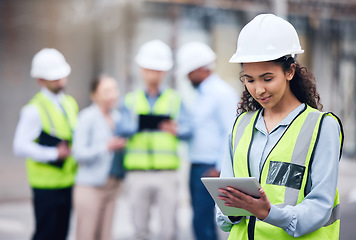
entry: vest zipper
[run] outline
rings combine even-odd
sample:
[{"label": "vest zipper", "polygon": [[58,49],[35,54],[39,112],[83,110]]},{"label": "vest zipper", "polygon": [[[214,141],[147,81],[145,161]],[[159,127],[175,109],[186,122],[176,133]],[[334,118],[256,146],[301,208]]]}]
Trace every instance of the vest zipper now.
[{"label": "vest zipper", "polygon": [[256,218],[255,216],[251,216],[249,221],[248,228],[248,240],[254,240],[254,232],[255,228]]},{"label": "vest zipper", "polygon": [[286,132],[287,132],[289,128],[293,123],[295,120],[296,119],[307,109],[307,105],[305,103],[305,106],[297,115],[290,123],[285,130],[282,135],[278,140],[271,150],[270,151],[267,156],[262,166],[260,171],[259,182],[261,184],[260,180],[262,173],[263,170],[266,162],[269,156],[279,142],[283,137]]},{"label": "vest zipper", "polygon": [[[294,122],[295,119],[307,109],[307,105],[305,105],[304,109],[294,118],[280,138],[271,150],[267,156],[261,168],[260,175],[258,180],[261,185],[261,179],[262,171],[267,160],[270,154],[288,129],[290,125]],[[256,221],[256,217],[255,216],[251,216],[248,225],[248,239],[250,240],[254,240],[254,234]],[[256,117],[252,129],[252,135],[248,151],[247,158],[247,163],[249,176],[251,177],[250,162],[250,152],[254,136],[254,132],[255,126],[257,122],[258,117]],[[261,111],[261,110],[262,109],[258,110]],[[258,116],[259,112],[257,115]]]}]

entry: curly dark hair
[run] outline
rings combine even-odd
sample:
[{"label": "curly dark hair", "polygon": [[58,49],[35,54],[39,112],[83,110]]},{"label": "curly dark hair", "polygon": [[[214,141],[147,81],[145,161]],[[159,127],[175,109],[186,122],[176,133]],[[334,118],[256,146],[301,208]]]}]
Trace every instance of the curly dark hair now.
[{"label": "curly dark hair", "polygon": [[[296,64],[295,73],[293,78],[290,82],[290,88],[292,92],[300,102],[305,103],[310,106],[319,110],[322,110],[323,106],[320,101],[320,97],[316,89],[315,78],[313,74],[307,70],[307,68],[301,66],[296,62],[294,58],[285,56],[278,59],[271,61],[276,64],[281,66],[284,72],[290,70],[292,64]],[[255,111],[262,108],[262,107],[250,94],[245,86],[242,96],[241,101],[239,104],[237,111],[238,114],[244,112],[251,111]],[[240,77],[240,81],[243,82],[242,71]]]}]

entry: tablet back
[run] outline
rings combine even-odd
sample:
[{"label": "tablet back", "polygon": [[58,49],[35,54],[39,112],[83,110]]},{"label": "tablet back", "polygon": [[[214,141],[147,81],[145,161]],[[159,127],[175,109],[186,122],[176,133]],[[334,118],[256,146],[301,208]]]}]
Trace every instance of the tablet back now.
[{"label": "tablet back", "polygon": [[225,201],[218,199],[218,196],[223,194],[219,192],[219,188],[225,188],[229,186],[233,187],[249,195],[256,197],[260,197],[259,190],[260,186],[256,178],[252,177],[240,178],[220,178],[206,177],[201,179],[203,183],[214,200],[224,215],[229,216],[251,216],[251,213],[243,209],[225,206]]}]

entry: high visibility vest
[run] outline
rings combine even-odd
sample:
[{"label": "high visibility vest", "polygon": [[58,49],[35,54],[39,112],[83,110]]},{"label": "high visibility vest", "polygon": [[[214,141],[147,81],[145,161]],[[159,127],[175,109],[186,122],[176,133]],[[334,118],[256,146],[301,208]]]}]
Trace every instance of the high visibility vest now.
[{"label": "high visibility vest", "polygon": [[[283,207],[287,205],[294,206],[302,202],[306,195],[306,188],[308,176],[316,145],[318,141],[320,128],[324,118],[327,116],[332,116],[339,122],[341,131],[340,136],[340,155],[343,141],[343,136],[341,123],[337,117],[331,113],[322,113],[306,105],[304,110],[295,118],[268,156],[262,168],[259,183],[266,193],[272,205],[279,207]],[[235,123],[232,136],[233,150],[233,168],[235,177],[247,177],[252,176],[249,167],[249,153],[257,118],[259,111],[243,113],[239,116]],[[254,216],[250,217],[243,217],[241,222],[233,226],[228,239],[232,240],[273,239],[295,239],[280,228],[258,220]],[[339,194],[337,189],[336,192],[332,213],[328,222],[321,228],[311,233],[298,237],[298,239],[313,239],[318,240],[339,239],[340,219]]]},{"label": "high visibility vest", "polygon": [[[75,100],[71,96],[67,95],[64,96],[61,102],[64,112],[60,110],[56,105],[40,92],[38,92],[29,103],[37,108],[42,125],[42,131],[48,134],[63,140],[67,140],[71,145],[72,137],[72,132],[76,125],[77,121],[78,106]],[[38,162],[31,158],[27,158],[26,161],[28,180],[31,187],[43,189],[57,189],[69,187],[74,184],[77,165],[72,156],[66,158],[62,167],[53,166],[52,164]],[[38,142],[37,138],[34,142]]]},{"label": "high visibility vest", "polygon": [[[177,153],[178,144],[179,142],[176,136],[175,136],[170,133],[159,131],[140,131],[132,136],[127,142],[126,153],[124,159],[124,167],[128,170],[174,170],[179,167],[180,163]],[[125,105],[134,115],[147,115],[151,114],[156,115],[168,115],[173,119],[177,119],[180,110],[181,100],[179,96],[171,89],[166,89],[157,99],[151,111],[151,108],[144,91],[140,90],[128,93],[125,98]]]}]

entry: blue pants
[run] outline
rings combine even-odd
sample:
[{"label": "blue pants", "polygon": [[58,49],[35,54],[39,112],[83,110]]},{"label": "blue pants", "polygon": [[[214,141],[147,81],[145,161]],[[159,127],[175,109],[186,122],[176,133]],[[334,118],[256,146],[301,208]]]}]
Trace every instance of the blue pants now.
[{"label": "blue pants", "polygon": [[191,168],[190,177],[190,189],[192,202],[193,212],[193,227],[196,239],[197,240],[216,240],[217,238],[215,219],[215,204],[209,193],[203,184],[200,179],[206,171],[215,166],[204,164],[192,164]]},{"label": "blue pants", "polygon": [[59,189],[33,189],[33,198],[34,210],[36,222],[35,232],[32,240],[66,240],[69,227],[70,215],[72,204],[72,188],[71,188]]}]

